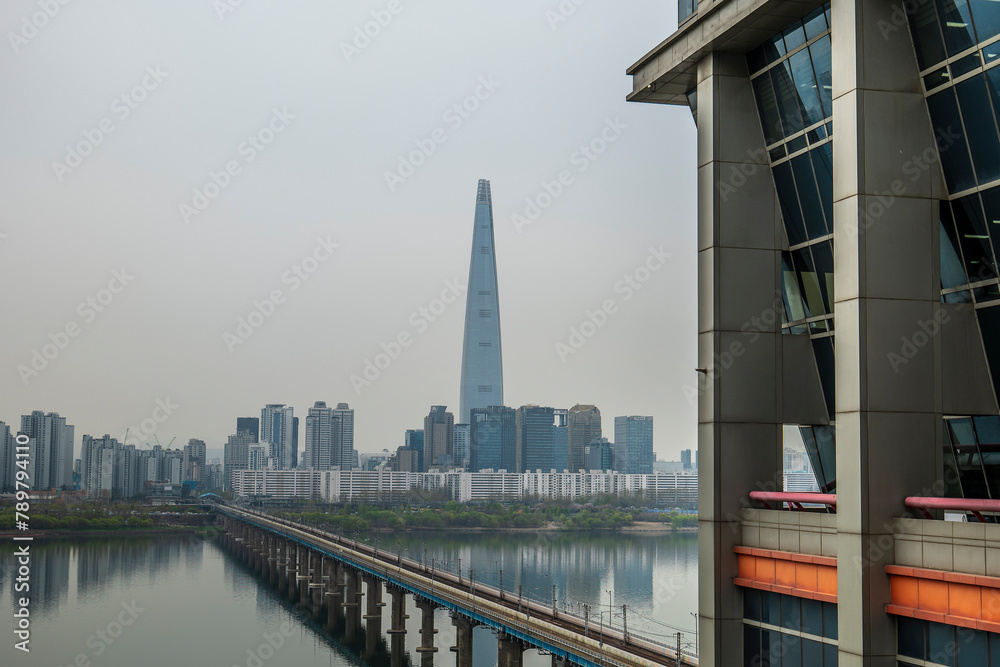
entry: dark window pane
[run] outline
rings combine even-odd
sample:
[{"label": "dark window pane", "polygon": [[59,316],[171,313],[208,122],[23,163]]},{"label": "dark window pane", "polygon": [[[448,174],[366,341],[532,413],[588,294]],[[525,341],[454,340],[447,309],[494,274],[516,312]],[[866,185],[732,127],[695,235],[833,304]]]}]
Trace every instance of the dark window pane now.
[{"label": "dark window pane", "polygon": [[811,246],[815,266],[820,289],[827,307],[826,312],[833,313],[834,299],[834,264],[832,246],[832,242],[826,241]]},{"label": "dark window pane", "polygon": [[996,68],[992,68],[985,72],[988,93],[990,98],[995,119],[1000,123],[1000,71]]},{"label": "dark window pane", "polygon": [[[801,639],[793,635],[782,635],[781,656],[781,667],[802,667],[801,649]],[[772,665],[774,661],[772,658]]]},{"label": "dark window pane", "polygon": [[922,660],[924,659],[924,628],[925,622],[917,619],[897,616],[897,634],[898,646],[897,651],[901,655]]},{"label": "dark window pane", "polygon": [[994,306],[977,310],[977,314],[981,329],[987,357],[995,388],[1000,395],[1000,307]]},{"label": "dark window pane", "polygon": [[789,244],[794,246],[805,242],[807,238],[795,186],[790,163],[787,162],[773,167],[772,172],[777,191],[779,202],[782,212],[785,229]]},{"label": "dark window pane", "polygon": [[925,88],[929,91],[942,85],[950,83],[951,79],[947,65],[926,75],[923,77]]},{"label": "dark window pane", "polygon": [[[835,426],[801,426],[799,430],[808,456],[821,491],[825,493],[834,493],[836,485],[836,463]],[[820,603],[822,610],[825,603]],[[825,631],[819,634],[825,635]]]},{"label": "dark window pane", "polygon": [[801,632],[818,636],[822,636],[822,610],[821,603],[817,601],[808,599],[801,600],[802,610],[802,621]]},{"label": "dark window pane", "polygon": [[769,70],[782,126],[783,137],[787,137],[803,129],[803,122],[801,116],[801,107],[798,95],[793,83],[787,60]]},{"label": "dark window pane", "polygon": [[823,663],[824,667],[836,667],[839,663],[838,646],[824,643],[823,645],[824,655],[824,661]]},{"label": "dark window pane", "polygon": [[907,13],[910,25],[910,30],[913,40],[920,69],[924,70],[946,59],[934,2],[929,2],[914,3],[914,11]]},{"label": "dark window pane", "polygon": [[793,263],[798,276],[807,308],[807,317],[813,317],[825,314],[825,305],[819,283],[819,278],[817,274],[809,248],[805,247],[791,252]]},{"label": "dark window pane", "polygon": [[955,86],[966,130],[974,140],[970,144],[974,166],[979,183],[987,183],[1000,178],[1000,142],[985,83],[985,77],[975,76]]},{"label": "dark window pane", "polygon": [[960,120],[957,103],[953,89],[947,89],[928,97],[927,102],[936,136],[947,137],[948,145],[938,147],[942,167],[949,191],[958,192],[974,186],[975,182],[964,133]]},{"label": "dark window pane", "polygon": [[948,667],[955,667],[955,630],[954,626],[933,622],[928,622],[927,643],[927,660]]},{"label": "dark window pane", "polygon": [[757,106],[766,142],[769,145],[777,142],[782,138],[780,121],[771,81],[767,73],[753,80],[753,84]]},{"label": "dark window pane", "polygon": [[806,39],[805,32],[802,23],[797,22],[785,30],[783,34],[786,47],[789,52],[792,51],[805,43]]},{"label": "dark window pane", "polygon": [[971,419],[965,418],[951,419],[947,421],[951,432],[951,437],[954,443],[961,445],[967,445],[974,444],[976,441]]},{"label": "dark window pane", "polygon": [[828,35],[810,45],[809,50],[811,54],[816,76],[817,87],[826,117],[832,116],[832,64],[830,35]]},{"label": "dark window pane", "polygon": [[679,23],[695,12],[697,8],[697,4],[696,0],[679,0],[678,5],[678,21]]},{"label": "dark window pane", "polygon": [[785,322],[793,322],[802,320],[806,318],[806,312],[797,275],[793,267],[789,253],[782,253],[782,279],[783,297],[785,312]]},{"label": "dark window pane", "polygon": [[973,292],[976,303],[984,303],[1000,299],[1000,287],[995,283],[991,283],[974,289]]},{"label": "dark window pane", "polygon": [[780,656],[772,664],[770,653],[771,643],[779,637],[778,633],[766,630],[761,630],[760,635],[759,655],[760,659],[757,664],[760,667],[779,667],[780,663]]},{"label": "dark window pane", "polygon": [[802,638],[802,664],[808,667],[819,666],[823,666],[823,648],[822,643],[810,639]]},{"label": "dark window pane", "polygon": [[838,628],[837,605],[830,603],[822,603],[824,608],[824,637],[834,639],[838,639]]},{"label": "dark window pane", "polygon": [[811,339],[826,404],[828,415],[832,420],[835,416],[835,363],[833,339],[828,337]]},{"label": "dark window pane", "polygon": [[781,617],[780,613],[781,595],[776,593],[762,592],[762,602],[764,614],[763,622],[769,623],[773,625],[780,625],[780,621]]},{"label": "dark window pane", "polygon": [[986,632],[978,632],[968,628],[958,627],[957,632],[957,650],[956,659],[957,667],[985,667],[988,663],[988,637]]},{"label": "dark window pane", "polygon": [[[957,78],[975,69],[979,68],[982,64],[980,53],[977,51],[972,54],[952,63],[951,66],[952,77]],[[995,0],[987,0],[992,3]]]},{"label": "dark window pane", "polygon": [[992,0],[970,0],[971,9],[979,42],[985,41],[990,38],[1000,33],[1000,4]]},{"label": "dark window pane", "polygon": [[989,667],[1000,667],[1000,634],[989,633],[989,646],[990,658]]},{"label": "dark window pane", "polygon": [[786,145],[789,155],[808,147],[808,143],[806,135],[802,134],[788,141]]},{"label": "dark window pane", "polygon": [[807,153],[796,157],[790,161],[794,175],[796,187],[804,218],[807,236],[811,240],[824,236],[829,233],[825,222],[823,209],[810,157]]},{"label": "dark window pane", "polygon": [[770,42],[776,52],[778,57],[784,56],[787,52],[783,39],[782,35],[779,34],[772,38]]},{"label": "dark window pane", "polygon": [[957,234],[968,274],[972,283],[997,277],[989,235],[986,228],[979,197],[976,193],[951,202]]},{"label": "dark window pane", "polygon": [[984,62],[987,65],[993,62],[998,58],[1000,58],[1000,42],[995,42],[982,50]]},{"label": "dark window pane", "polygon": [[799,598],[787,595],[783,597],[781,607],[781,621],[780,626],[786,629],[799,631],[801,624],[801,604]]},{"label": "dark window pane", "polygon": [[826,30],[827,26],[825,18],[825,11],[823,7],[820,7],[803,19],[807,39],[812,39]]},{"label": "dark window pane", "polygon": [[744,667],[762,667],[763,664],[760,659],[760,630],[756,627],[744,624],[743,629],[744,651],[743,649],[744,661]]},{"label": "dark window pane", "polygon": [[985,225],[991,238],[991,242],[994,252],[994,257],[1000,256],[1000,187],[995,187],[980,193],[981,200],[983,205],[985,217]]},{"label": "dark window pane", "polygon": [[825,115],[820,100],[817,84],[808,50],[802,50],[788,58],[794,82],[804,109],[803,114],[805,121],[805,125],[810,125],[824,121]]},{"label": "dark window pane", "polygon": [[769,151],[769,156],[772,162],[776,161],[786,156],[785,145],[781,145]]},{"label": "dark window pane", "polygon": [[966,0],[938,0],[936,4],[938,9],[948,55],[953,56],[975,44],[970,12]]},{"label": "dark window pane", "polygon": [[743,589],[744,611],[744,618],[751,620],[760,621],[761,617],[760,607],[761,603],[761,596],[759,590],[746,588],[748,589]]},{"label": "dark window pane", "polygon": [[751,74],[758,72],[768,64],[763,45],[751,51],[747,54],[748,68]]},{"label": "dark window pane", "polygon": [[941,263],[942,289],[968,284],[968,277],[965,270],[965,265],[960,253],[961,246],[955,229],[950,205],[946,202],[940,202],[941,222]]}]

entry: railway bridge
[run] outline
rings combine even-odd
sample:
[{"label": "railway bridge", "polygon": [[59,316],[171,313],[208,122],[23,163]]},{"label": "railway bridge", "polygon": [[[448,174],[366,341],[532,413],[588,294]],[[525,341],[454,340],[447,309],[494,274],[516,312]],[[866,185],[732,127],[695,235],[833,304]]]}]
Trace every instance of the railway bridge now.
[{"label": "railway bridge", "polygon": [[498,636],[498,667],[521,667],[523,650],[533,647],[551,655],[553,667],[568,667],[567,663],[588,667],[653,667],[698,666],[697,658],[678,650],[637,635],[597,626],[588,619],[513,594],[452,573],[321,530],[254,511],[219,505],[215,506],[224,530],[223,544],[290,600],[309,608],[316,620],[325,617],[330,630],[342,618],[346,639],[352,640],[364,619],[369,641],[381,636],[383,583],[391,599],[388,633],[392,642],[392,665],[401,665],[402,637],[406,632],[406,594],[410,594],[421,613],[420,646],[423,666],[433,663],[434,646],[434,610],[448,608],[454,627],[457,667],[472,667],[472,628],[480,624],[489,628]]}]

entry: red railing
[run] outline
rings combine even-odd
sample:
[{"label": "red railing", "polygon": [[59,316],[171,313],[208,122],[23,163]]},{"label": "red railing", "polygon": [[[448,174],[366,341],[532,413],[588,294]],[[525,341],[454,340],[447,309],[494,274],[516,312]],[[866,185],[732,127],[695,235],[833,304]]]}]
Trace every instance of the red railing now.
[{"label": "red railing", "polygon": [[836,508],[837,500],[836,494],[810,493],[778,492],[752,491],[749,495],[750,499],[764,504],[767,509],[772,509],[771,504],[776,502],[779,509],[786,503],[800,511],[804,511],[803,503],[826,505],[828,507]]},{"label": "red railing", "polygon": [[947,498],[935,497],[907,497],[904,502],[906,507],[920,510],[926,519],[934,519],[928,510],[956,510],[970,513],[983,523],[987,522],[981,512],[993,512],[1000,513],[1000,500],[990,499]]}]

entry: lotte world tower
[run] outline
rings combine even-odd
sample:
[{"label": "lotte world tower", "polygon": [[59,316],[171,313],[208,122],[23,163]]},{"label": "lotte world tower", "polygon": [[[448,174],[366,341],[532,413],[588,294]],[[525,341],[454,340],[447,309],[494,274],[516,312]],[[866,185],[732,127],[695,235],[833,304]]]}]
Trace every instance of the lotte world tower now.
[{"label": "lotte world tower", "polygon": [[499,303],[490,183],[486,180],[478,181],[468,286],[461,374],[460,411],[456,422],[469,424],[471,409],[503,405],[503,382]]}]

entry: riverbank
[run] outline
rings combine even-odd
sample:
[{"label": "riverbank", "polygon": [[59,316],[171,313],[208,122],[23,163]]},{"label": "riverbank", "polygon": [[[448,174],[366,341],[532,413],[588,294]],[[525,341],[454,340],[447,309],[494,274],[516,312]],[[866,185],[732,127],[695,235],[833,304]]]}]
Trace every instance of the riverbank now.
[{"label": "riverbank", "polygon": [[215,529],[198,526],[163,526],[161,527],[141,527],[133,528],[81,530],[65,529],[56,529],[21,531],[0,531],[0,540],[10,539],[12,542],[14,537],[31,537],[35,540],[73,537],[156,536],[215,532]]}]

